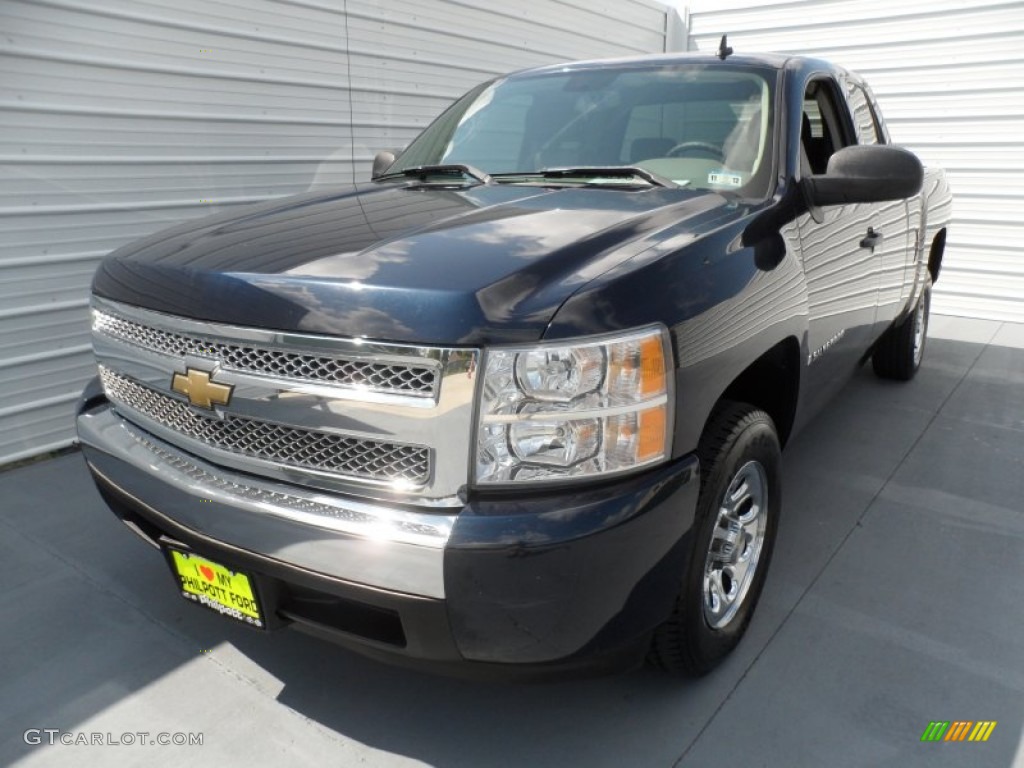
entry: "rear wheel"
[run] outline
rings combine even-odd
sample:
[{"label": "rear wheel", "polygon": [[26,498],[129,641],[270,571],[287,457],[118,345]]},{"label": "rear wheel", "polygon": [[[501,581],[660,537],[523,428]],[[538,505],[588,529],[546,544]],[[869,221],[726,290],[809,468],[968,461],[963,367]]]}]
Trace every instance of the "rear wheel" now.
[{"label": "rear wheel", "polygon": [[776,536],[781,498],[779,441],[772,419],[763,411],[746,404],[725,403],[713,415],[697,450],[701,471],[701,487],[694,526],[694,541],[673,614],[654,634],[648,660],[666,670],[696,677],[709,672],[738,644],[747,627],[763,587]]},{"label": "rear wheel", "polygon": [[882,378],[905,381],[912,379],[919,368],[923,359],[930,309],[931,281],[929,277],[913,312],[897,325],[890,327],[880,339],[872,355],[872,363],[875,373]]}]

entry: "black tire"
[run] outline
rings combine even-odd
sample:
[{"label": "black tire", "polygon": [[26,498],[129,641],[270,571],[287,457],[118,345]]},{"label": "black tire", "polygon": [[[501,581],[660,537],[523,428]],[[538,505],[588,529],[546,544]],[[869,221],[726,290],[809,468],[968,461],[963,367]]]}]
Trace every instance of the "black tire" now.
[{"label": "black tire", "polygon": [[[907,382],[915,376],[920,366],[924,353],[930,309],[931,281],[929,277],[913,311],[898,324],[889,328],[879,340],[872,354],[872,363],[875,374],[882,378]],[[920,322],[920,335],[918,332]]]},{"label": "black tire", "polygon": [[[654,632],[648,658],[649,662],[669,672],[694,677],[708,673],[736,647],[746,630],[764,584],[776,536],[781,502],[780,468],[781,456],[779,441],[773,421],[767,413],[747,404],[727,402],[720,405],[710,419],[697,450],[701,471],[701,485],[694,524],[693,543],[672,616]],[[752,520],[762,519],[763,537],[757,552],[744,526],[737,545],[727,552],[723,542],[733,532],[724,526],[725,496],[735,481],[751,480],[750,486],[756,485],[758,466],[764,473],[759,476],[765,483],[760,503],[746,507],[748,515],[756,505],[760,510]],[[731,582],[739,592],[727,611],[726,600],[719,600],[719,612],[712,609],[714,587],[706,590],[705,575],[719,572],[718,584],[726,584],[725,570],[740,567],[743,554],[754,561],[747,577]],[[732,565],[723,561],[736,552]],[[742,512],[746,501],[734,506]]]}]

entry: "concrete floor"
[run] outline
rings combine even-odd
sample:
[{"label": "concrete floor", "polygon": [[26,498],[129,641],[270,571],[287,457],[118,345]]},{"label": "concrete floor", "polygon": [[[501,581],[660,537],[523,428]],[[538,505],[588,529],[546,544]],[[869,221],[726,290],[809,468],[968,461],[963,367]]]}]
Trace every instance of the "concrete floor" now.
[{"label": "concrete floor", "polygon": [[[0,765],[37,766],[217,765],[518,766],[1024,766],[1024,326],[934,317],[924,371],[909,386],[880,382],[864,369],[828,410],[786,450],[785,505],[776,555],[759,610],[739,651],[708,678],[688,683],[666,680],[648,669],[612,679],[530,686],[467,683],[377,665],[293,631],[259,636],[180,600],[159,557],[116,522],[93,490],[78,454],[0,474]],[[120,741],[124,733],[203,732],[203,746],[26,745],[24,731],[47,728]],[[920,736],[931,720],[998,720],[988,743],[921,743]]]}]

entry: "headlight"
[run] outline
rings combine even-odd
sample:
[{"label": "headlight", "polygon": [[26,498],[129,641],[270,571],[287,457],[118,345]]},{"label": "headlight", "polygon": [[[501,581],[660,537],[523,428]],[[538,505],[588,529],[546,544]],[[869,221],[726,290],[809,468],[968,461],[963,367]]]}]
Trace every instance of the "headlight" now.
[{"label": "headlight", "polygon": [[478,484],[502,484],[587,477],[618,473],[657,462],[669,457],[671,400],[667,332],[662,328],[650,328],[610,338],[593,339],[525,347],[489,349],[485,352],[480,412],[477,430],[475,479]]}]

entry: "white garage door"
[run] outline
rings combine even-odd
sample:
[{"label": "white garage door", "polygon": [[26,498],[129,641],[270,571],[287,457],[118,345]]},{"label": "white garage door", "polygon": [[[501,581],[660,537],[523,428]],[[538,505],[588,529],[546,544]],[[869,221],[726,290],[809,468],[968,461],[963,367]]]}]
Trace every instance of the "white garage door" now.
[{"label": "white garage door", "polygon": [[806,54],[829,59],[863,74],[874,89],[894,140],[917,151],[925,161],[946,167],[954,191],[955,205],[942,276],[935,292],[934,312],[1024,322],[1024,2],[982,2],[975,0],[832,0],[776,1],[694,0],[688,4],[692,49],[714,50],[725,31],[736,51]]},{"label": "white garage door", "polygon": [[368,176],[373,150],[405,144],[440,108],[473,84],[507,70],[571,59],[665,51],[666,7],[648,0],[524,0],[514,3],[461,0],[286,0],[3,0],[0,4],[0,464],[71,443],[73,402],[93,370],[87,331],[87,287],[98,260],[116,246],[167,225],[231,206]]}]

